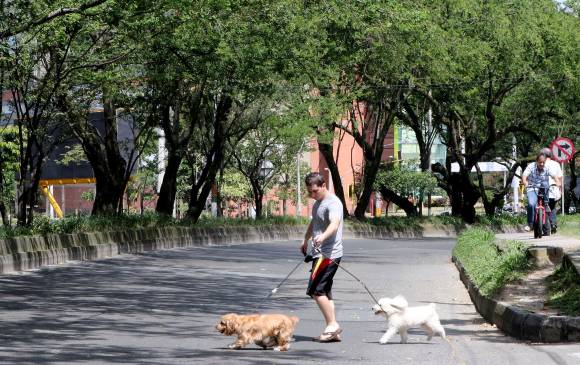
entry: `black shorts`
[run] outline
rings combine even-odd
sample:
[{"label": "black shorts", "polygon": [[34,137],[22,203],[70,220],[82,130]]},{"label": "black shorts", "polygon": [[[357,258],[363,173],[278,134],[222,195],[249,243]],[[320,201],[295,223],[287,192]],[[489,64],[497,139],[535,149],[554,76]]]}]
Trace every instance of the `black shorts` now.
[{"label": "black shorts", "polygon": [[340,258],[333,259],[334,263],[329,259],[320,257],[315,259],[312,264],[312,268],[307,291],[306,294],[312,297],[317,296],[326,296],[332,300],[332,293],[333,277],[338,269],[338,265],[340,262]]}]

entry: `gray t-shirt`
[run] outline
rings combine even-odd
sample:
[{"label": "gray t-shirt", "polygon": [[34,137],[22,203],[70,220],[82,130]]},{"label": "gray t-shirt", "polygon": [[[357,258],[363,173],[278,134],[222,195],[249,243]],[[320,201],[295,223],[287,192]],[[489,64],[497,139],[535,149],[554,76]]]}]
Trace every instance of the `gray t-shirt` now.
[{"label": "gray t-shirt", "polygon": [[[340,224],[335,234],[326,239],[320,246],[321,251],[324,256],[331,259],[341,258],[343,254],[342,232],[343,228],[343,207],[341,201],[334,194],[328,193],[325,199],[315,202],[312,209],[312,219],[313,237],[323,233],[329,225],[331,219],[340,219]],[[318,257],[321,255],[312,249],[311,253],[313,257]]]}]

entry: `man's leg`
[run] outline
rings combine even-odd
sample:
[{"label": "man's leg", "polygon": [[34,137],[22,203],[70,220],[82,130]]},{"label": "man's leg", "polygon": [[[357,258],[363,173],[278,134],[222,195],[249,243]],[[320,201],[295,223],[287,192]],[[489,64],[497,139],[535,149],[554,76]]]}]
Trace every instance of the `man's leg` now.
[{"label": "man's leg", "polygon": [[527,216],[528,226],[531,228],[533,225],[534,218],[535,214],[535,210],[537,203],[537,195],[535,191],[533,190],[528,190],[527,193],[528,204],[527,207]]},{"label": "man's leg", "polygon": [[556,232],[555,231],[557,227],[557,216],[556,201],[557,200],[549,198],[549,204],[551,211],[549,216],[552,229],[552,231]]},{"label": "man's leg", "polygon": [[335,313],[334,301],[329,299],[326,295],[315,296],[315,294],[314,298],[322,313],[324,317],[326,323],[326,327],[324,332],[333,332],[339,329],[340,325],[336,322]]}]

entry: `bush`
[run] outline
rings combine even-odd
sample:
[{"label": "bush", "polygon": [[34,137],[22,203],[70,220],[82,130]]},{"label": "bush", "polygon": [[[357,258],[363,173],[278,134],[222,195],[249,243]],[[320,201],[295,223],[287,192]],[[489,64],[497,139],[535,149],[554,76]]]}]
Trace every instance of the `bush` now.
[{"label": "bush", "polygon": [[439,197],[432,199],[431,204],[432,207],[445,207],[447,204],[448,199],[444,197]]},{"label": "bush", "polygon": [[558,216],[559,233],[563,235],[574,237],[580,237],[580,215],[567,215],[563,217]]},{"label": "bush", "polygon": [[508,242],[506,247],[502,252],[495,244],[495,235],[490,229],[477,227],[465,230],[459,237],[456,245],[453,250],[453,256],[457,258],[463,265],[468,275],[472,281],[479,289],[482,294],[489,297],[494,294],[508,282],[516,279],[522,276],[529,268],[529,264],[527,260],[526,248],[522,243],[515,241]]}]

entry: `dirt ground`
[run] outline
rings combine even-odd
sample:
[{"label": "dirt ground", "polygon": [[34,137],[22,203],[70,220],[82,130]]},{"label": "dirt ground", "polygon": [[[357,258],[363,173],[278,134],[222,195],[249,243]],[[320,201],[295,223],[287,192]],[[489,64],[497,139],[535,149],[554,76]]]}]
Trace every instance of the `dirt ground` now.
[{"label": "dirt ground", "polygon": [[505,302],[520,308],[538,313],[550,315],[560,315],[558,309],[547,306],[546,303],[548,296],[548,276],[554,272],[554,265],[548,265],[530,272],[524,277],[507,285],[496,295],[494,299]]}]

